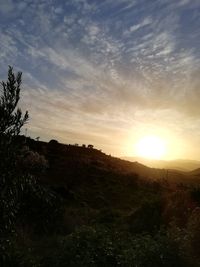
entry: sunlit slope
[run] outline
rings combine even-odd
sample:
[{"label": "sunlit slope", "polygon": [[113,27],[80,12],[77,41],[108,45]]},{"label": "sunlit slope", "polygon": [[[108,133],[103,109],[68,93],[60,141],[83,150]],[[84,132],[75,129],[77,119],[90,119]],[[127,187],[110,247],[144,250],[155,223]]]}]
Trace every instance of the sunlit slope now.
[{"label": "sunlit slope", "polygon": [[200,168],[200,161],[194,160],[181,159],[173,160],[157,160],[147,159],[139,157],[122,157],[122,159],[128,160],[133,162],[137,161],[149,167],[157,168],[174,169],[180,170],[183,171],[190,171]]}]

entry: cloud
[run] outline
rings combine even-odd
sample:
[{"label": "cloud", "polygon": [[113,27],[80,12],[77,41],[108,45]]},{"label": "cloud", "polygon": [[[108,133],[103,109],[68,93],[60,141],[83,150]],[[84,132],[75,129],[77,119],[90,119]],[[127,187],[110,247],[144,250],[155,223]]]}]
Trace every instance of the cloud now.
[{"label": "cloud", "polygon": [[148,17],[144,19],[141,23],[134,25],[130,27],[130,31],[131,33],[136,31],[146,26],[151,24],[152,23],[152,19],[149,17]]},{"label": "cloud", "polygon": [[5,32],[0,30],[0,38],[1,42],[0,51],[0,60],[2,65],[4,66],[11,65],[15,63],[15,58],[18,53],[18,50],[16,46],[16,43],[13,37],[9,35]]}]

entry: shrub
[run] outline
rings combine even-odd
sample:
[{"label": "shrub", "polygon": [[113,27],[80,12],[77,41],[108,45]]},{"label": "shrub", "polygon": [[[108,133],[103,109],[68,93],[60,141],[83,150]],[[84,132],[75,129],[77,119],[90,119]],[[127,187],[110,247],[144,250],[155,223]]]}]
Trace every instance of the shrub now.
[{"label": "shrub", "polygon": [[32,229],[35,233],[40,234],[49,233],[47,232],[57,231],[61,222],[63,209],[62,206],[62,199],[49,188],[46,186],[42,186],[32,175],[28,175],[24,177],[20,183],[22,185],[22,192],[20,202],[20,208],[18,214],[18,218],[17,222],[18,222],[20,226],[24,226],[28,224]]},{"label": "shrub", "polygon": [[200,187],[194,187],[196,188],[192,188],[190,192],[190,195],[193,201],[195,201],[198,205],[199,207],[200,205]]},{"label": "shrub", "polygon": [[155,200],[151,201],[149,198],[149,201],[144,201],[140,207],[131,215],[129,216],[128,221],[130,227],[130,231],[134,233],[143,233],[141,232],[152,233],[158,231],[162,223],[161,208],[161,201],[159,200]]},{"label": "shrub", "polygon": [[44,258],[42,262],[44,267],[50,266],[61,267],[78,267],[101,267],[103,266],[108,267],[115,266],[128,267],[132,266],[143,267],[187,267],[179,255],[179,251],[174,242],[165,233],[161,233],[153,237],[149,235],[143,235],[131,236],[126,233],[120,233],[106,229],[107,228],[97,227],[83,227],[72,234],[60,239],[60,243],[57,247],[57,251],[48,257]]},{"label": "shrub", "polygon": [[48,162],[43,155],[40,155],[39,153],[31,151],[28,147],[22,147],[24,148],[19,151],[19,155],[17,158],[17,163],[19,171],[23,172],[30,173],[37,175],[42,175],[40,174],[44,173],[48,166]]},{"label": "shrub", "polygon": [[197,259],[199,262],[200,258],[200,208],[196,208],[192,213],[190,217],[189,218],[187,226],[187,239],[188,249],[190,253],[190,256]]},{"label": "shrub", "polygon": [[194,207],[192,202],[190,196],[187,191],[183,190],[178,190],[174,192],[167,195],[166,199],[166,203],[165,208],[163,213],[163,217],[166,222],[169,223],[172,221],[173,221],[180,227],[184,227],[187,223],[187,221]]}]

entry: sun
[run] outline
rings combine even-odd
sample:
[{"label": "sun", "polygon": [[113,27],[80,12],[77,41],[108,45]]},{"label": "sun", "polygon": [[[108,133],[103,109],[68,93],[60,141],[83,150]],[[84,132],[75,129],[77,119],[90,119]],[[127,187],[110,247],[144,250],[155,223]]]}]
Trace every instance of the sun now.
[{"label": "sun", "polygon": [[166,151],[166,145],[164,141],[160,137],[156,136],[146,136],[142,138],[136,143],[136,150],[137,156],[138,156],[151,159],[160,159],[165,155]]}]

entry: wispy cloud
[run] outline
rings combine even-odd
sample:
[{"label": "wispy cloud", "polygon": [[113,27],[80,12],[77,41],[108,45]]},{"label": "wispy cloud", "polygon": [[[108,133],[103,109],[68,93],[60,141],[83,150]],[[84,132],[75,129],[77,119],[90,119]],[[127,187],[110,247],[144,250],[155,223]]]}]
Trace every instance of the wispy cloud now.
[{"label": "wispy cloud", "polygon": [[148,17],[144,19],[141,23],[134,25],[130,27],[130,32],[134,32],[152,23],[152,22],[151,18]]}]

